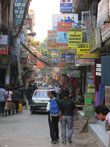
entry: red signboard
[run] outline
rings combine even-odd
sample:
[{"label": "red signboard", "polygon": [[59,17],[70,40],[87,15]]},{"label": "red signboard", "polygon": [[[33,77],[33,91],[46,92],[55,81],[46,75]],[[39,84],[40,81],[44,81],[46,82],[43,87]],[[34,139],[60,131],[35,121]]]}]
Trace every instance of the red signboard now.
[{"label": "red signboard", "polygon": [[44,66],[43,62],[37,61],[37,67],[39,68],[43,68]]},{"label": "red signboard", "polygon": [[8,52],[8,45],[0,45],[0,54],[6,54],[7,56]]},{"label": "red signboard", "polygon": [[57,25],[57,31],[60,32],[68,32],[69,29],[72,28],[72,22],[58,22]]}]

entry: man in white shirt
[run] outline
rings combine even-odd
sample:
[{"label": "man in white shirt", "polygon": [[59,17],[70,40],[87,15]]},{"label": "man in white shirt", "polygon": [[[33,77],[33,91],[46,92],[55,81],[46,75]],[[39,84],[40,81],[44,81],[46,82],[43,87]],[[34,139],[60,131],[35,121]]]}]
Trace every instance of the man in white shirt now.
[{"label": "man in white shirt", "polygon": [[106,123],[107,121],[110,128],[110,112],[108,108],[104,105],[98,105],[95,109],[96,114],[97,112],[98,119],[102,121],[106,120]]},{"label": "man in white shirt", "polygon": [[2,88],[2,85],[0,85],[0,114],[3,116],[4,115],[5,107],[6,93],[5,89]]}]

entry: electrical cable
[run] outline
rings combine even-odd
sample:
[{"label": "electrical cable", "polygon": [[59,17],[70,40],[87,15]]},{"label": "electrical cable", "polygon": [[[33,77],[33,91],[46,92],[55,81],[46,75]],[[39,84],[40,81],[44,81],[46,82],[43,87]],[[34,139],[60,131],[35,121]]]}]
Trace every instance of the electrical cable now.
[{"label": "electrical cable", "polygon": [[50,66],[50,64],[37,57],[26,45],[22,42],[21,43],[21,44],[23,47],[24,48],[37,59],[42,62],[48,66]]}]

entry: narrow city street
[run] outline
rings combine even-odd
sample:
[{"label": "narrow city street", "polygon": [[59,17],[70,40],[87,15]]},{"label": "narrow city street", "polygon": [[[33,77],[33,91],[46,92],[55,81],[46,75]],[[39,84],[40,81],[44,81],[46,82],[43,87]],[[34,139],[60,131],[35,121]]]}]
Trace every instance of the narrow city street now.
[{"label": "narrow city street", "polygon": [[[0,147],[38,147],[36,146],[43,147],[50,147],[52,146],[61,147],[66,145],[62,145],[61,141],[61,137],[60,136],[60,141],[58,144],[54,145],[53,146],[50,142],[48,125],[47,116],[47,114],[39,114],[31,115],[29,111],[30,110],[24,110],[21,114],[5,117],[0,117]],[[98,147],[97,141],[88,133],[85,133],[85,134],[77,136],[75,140],[73,137],[73,142],[75,143],[69,144],[67,142],[67,147],[71,146],[74,147]],[[88,145],[87,138],[89,142],[89,144]],[[86,139],[85,141],[83,140]],[[102,147],[101,145],[100,147]],[[92,141],[89,141],[90,140]]]}]

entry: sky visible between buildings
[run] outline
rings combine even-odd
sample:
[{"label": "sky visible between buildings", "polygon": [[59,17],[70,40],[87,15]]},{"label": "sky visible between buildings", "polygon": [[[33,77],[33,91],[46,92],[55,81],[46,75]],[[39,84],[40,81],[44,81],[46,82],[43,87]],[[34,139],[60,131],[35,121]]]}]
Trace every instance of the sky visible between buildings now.
[{"label": "sky visible between buildings", "polygon": [[35,25],[34,30],[36,33],[36,40],[41,41],[42,41],[46,38],[47,34],[47,30],[51,30],[52,28],[52,14],[60,14],[60,0],[32,0],[30,7],[31,10],[32,8],[35,12]]}]

